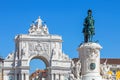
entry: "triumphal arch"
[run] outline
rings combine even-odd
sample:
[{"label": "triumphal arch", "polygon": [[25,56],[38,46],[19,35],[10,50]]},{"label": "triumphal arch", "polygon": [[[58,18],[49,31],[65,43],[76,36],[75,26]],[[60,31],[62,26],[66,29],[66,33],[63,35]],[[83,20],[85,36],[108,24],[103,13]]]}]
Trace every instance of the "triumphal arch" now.
[{"label": "triumphal arch", "polygon": [[67,78],[69,73],[70,73],[71,60],[70,59],[66,54],[62,52],[62,37],[58,35],[55,35],[49,34],[49,31],[47,25],[39,18],[29,27],[31,28],[27,31],[30,33],[26,34],[20,34],[16,36],[15,37],[15,52],[10,53],[6,58],[4,61],[4,68],[3,72],[4,76],[3,75],[4,80],[29,80],[29,72],[30,66],[29,64],[32,59],[39,59],[43,60],[46,65],[47,75],[47,76],[46,80],[65,80],[65,78]]}]

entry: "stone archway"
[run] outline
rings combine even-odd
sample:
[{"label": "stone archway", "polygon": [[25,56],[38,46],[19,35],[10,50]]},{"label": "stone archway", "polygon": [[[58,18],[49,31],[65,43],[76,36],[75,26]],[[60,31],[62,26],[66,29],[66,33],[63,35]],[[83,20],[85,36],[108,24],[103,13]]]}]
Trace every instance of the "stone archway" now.
[{"label": "stone archway", "polygon": [[[33,55],[28,60],[29,67],[31,67],[30,63],[31,63],[32,60],[34,60],[34,59],[39,59],[39,60],[42,60],[44,63],[45,64],[45,67],[44,70],[38,69],[38,70],[37,69],[35,73],[31,74],[29,73],[30,75],[29,75],[30,77],[29,78],[31,80],[35,79],[35,78],[37,78],[39,79],[42,80],[43,77],[45,80],[50,80],[48,79],[48,75],[47,74],[48,74],[48,72],[49,71],[48,68],[50,65],[49,65],[49,61],[47,61],[47,59],[44,56],[40,56],[40,55]],[[29,72],[30,72],[31,68],[29,68]],[[38,66],[40,66],[39,64]],[[37,63],[36,63],[37,64]],[[37,73],[36,72],[37,72]]]},{"label": "stone archway", "polygon": [[34,55],[32,56],[28,59],[28,63],[26,64],[29,64],[32,59],[39,59],[43,61],[45,64],[47,69],[48,66],[49,68],[49,62],[44,56],[40,56],[36,55],[38,56]]},{"label": "stone archway", "polygon": [[53,35],[49,34],[49,32],[46,24],[43,24],[41,19],[39,17],[36,21],[36,23],[31,25],[29,30],[29,34],[21,34],[16,36],[15,39],[15,53],[7,58],[4,63],[4,80],[9,80],[9,76],[13,75],[14,77],[14,79],[12,80],[29,80],[29,63],[31,59],[38,58],[44,61],[46,65],[48,71],[48,75],[47,80],[64,80],[70,73],[71,59],[66,54],[62,52],[62,37],[58,35]]}]

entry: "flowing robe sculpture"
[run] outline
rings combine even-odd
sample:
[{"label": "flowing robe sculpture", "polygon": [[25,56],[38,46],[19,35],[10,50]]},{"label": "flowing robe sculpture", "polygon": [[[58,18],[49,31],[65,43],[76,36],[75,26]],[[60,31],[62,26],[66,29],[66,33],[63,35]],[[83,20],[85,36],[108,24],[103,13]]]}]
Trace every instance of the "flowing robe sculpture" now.
[{"label": "flowing robe sculpture", "polygon": [[79,80],[80,78],[81,67],[81,63],[79,59],[77,62],[72,61],[71,64],[71,73],[73,74],[70,74],[70,80]]},{"label": "flowing robe sculpture", "polygon": [[101,66],[101,74],[104,79],[107,79],[112,80],[112,75],[108,74],[109,70],[110,72],[110,67],[107,63],[107,59]]}]

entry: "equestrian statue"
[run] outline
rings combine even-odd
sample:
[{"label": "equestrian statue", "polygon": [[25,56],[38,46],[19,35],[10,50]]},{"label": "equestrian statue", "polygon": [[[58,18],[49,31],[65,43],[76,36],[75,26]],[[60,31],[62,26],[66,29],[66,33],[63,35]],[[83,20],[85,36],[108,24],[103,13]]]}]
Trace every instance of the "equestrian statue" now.
[{"label": "equestrian statue", "polygon": [[87,42],[92,42],[92,39],[95,34],[94,20],[92,16],[92,10],[88,10],[88,15],[85,19],[84,22],[83,26],[84,25],[83,31],[82,31],[84,35],[84,40],[85,44]]}]

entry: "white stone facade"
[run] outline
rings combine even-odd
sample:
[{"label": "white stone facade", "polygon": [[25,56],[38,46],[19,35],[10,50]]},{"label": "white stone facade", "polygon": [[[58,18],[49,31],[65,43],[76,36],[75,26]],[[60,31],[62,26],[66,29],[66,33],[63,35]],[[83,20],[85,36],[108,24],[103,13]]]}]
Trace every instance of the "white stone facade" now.
[{"label": "white stone facade", "polygon": [[29,30],[29,34],[21,34],[16,36],[15,39],[15,52],[9,54],[4,61],[4,71],[3,69],[4,76],[4,80],[29,80],[29,64],[30,60],[36,58],[40,59],[44,61],[46,65],[46,69],[48,70],[48,75],[47,80],[65,80],[65,78],[68,79],[68,76],[71,71],[70,69],[71,65],[71,61],[69,57],[65,54],[62,51],[62,40],[61,36],[57,35],[53,35],[49,34],[49,32],[46,24],[44,24],[42,20],[39,18],[38,18],[35,23],[36,24],[32,24]]}]

